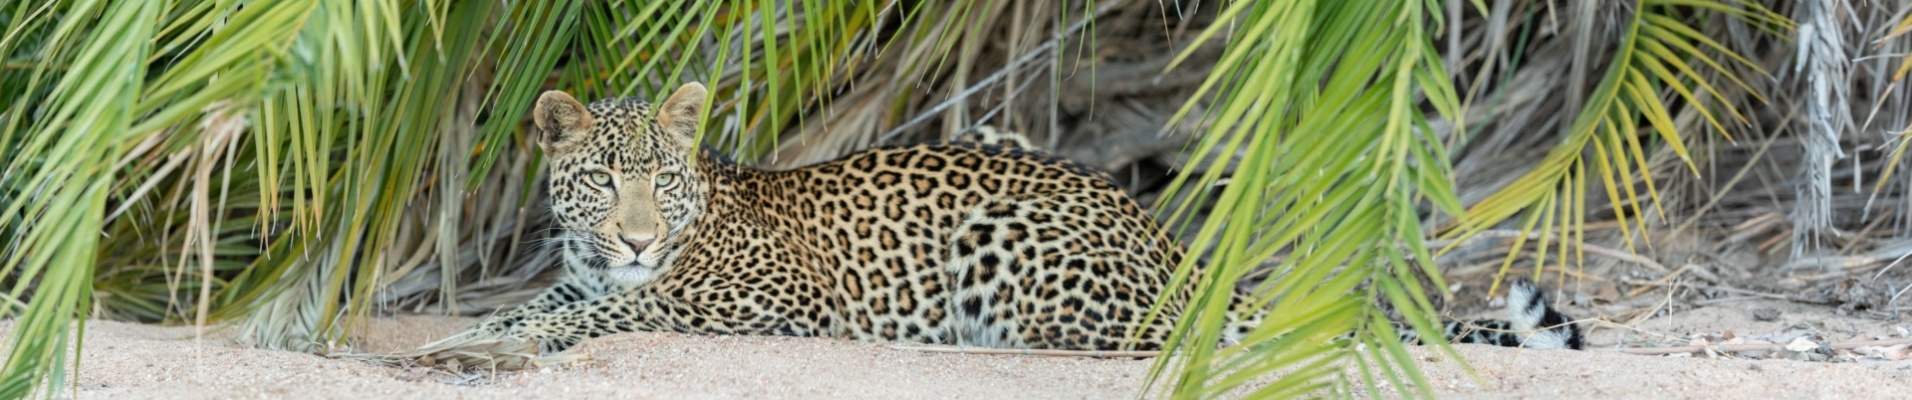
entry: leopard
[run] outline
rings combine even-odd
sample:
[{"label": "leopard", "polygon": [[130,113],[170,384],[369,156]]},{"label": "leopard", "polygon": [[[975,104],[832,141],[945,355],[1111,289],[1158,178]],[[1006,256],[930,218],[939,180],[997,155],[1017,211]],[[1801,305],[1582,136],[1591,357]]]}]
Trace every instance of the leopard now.
[{"label": "leopard", "polygon": [[[659,104],[628,96],[583,103],[561,90],[542,92],[530,112],[536,141],[545,158],[548,199],[557,225],[551,243],[564,271],[554,284],[523,305],[493,313],[472,330],[535,343],[542,355],[562,352],[589,338],[638,331],[715,335],[772,335],[1015,349],[1096,350],[1162,350],[1206,268],[1199,266],[1181,286],[1170,287],[1186,250],[1107,173],[1035,148],[1019,134],[979,128],[950,140],[869,148],[829,161],[783,170],[758,169],[737,163],[696,141],[709,93],[700,83],[684,83]],[[1581,348],[1580,329],[1550,307],[1534,286],[1518,281],[1509,293],[1509,320],[1446,324],[1443,336],[1452,341],[1541,348]],[[1238,290],[1228,297],[1222,346],[1239,341],[1268,315],[1248,293]],[[1402,330],[1402,340],[1420,342],[1413,330]]]}]

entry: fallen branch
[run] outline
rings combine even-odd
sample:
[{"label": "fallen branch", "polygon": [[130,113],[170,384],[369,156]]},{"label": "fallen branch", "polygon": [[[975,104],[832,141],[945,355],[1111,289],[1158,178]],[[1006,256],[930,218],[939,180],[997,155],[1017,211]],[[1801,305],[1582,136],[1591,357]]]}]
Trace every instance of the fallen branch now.
[{"label": "fallen branch", "polygon": [[[1750,351],[1773,351],[1784,350],[1789,343],[1742,343],[1740,344],[1725,344],[1705,346],[1688,346],[1614,349],[1600,349],[1600,351],[1608,351],[1642,355],[1659,355],[1683,353],[1698,353],[1710,349],[1716,352],[1723,353]],[[1912,344],[1912,338],[1900,338],[1896,339],[1868,340],[1830,343],[1824,347],[1836,350],[1843,349],[1850,349],[1867,346],[1890,346],[1904,344]]]},{"label": "fallen branch", "polygon": [[972,354],[985,355],[1021,355],[1106,358],[1131,357],[1140,358],[1155,357],[1160,355],[1161,351],[1118,351],[1084,350],[1021,349],[1009,349],[943,345],[891,345],[892,349],[918,351],[922,352]]}]

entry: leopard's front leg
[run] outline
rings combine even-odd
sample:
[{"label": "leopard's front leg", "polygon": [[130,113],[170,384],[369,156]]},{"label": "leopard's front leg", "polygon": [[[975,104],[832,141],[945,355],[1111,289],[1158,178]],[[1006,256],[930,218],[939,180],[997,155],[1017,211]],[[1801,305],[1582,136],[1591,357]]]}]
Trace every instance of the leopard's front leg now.
[{"label": "leopard's front leg", "polygon": [[783,317],[728,308],[719,313],[711,307],[667,297],[655,292],[641,290],[614,294],[563,305],[547,312],[526,314],[505,335],[538,342],[542,354],[558,353],[587,339],[618,333],[638,331],[654,331],[699,334],[775,334],[809,336],[816,333],[796,328]]},{"label": "leopard's front leg", "polygon": [[556,284],[540,293],[538,297],[516,307],[499,311],[487,317],[470,330],[495,335],[504,335],[528,316],[549,313],[563,306],[587,300],[605,295],[604,290],[593,286],[576,282],[570,279],[562,279]]}]

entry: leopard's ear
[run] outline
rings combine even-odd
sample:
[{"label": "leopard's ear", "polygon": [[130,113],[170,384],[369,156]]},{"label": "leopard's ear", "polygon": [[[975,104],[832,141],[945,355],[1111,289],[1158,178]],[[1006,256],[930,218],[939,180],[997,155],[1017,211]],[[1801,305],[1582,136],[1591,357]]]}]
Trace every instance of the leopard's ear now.
[{"label": "leopard's ear", "polygon": [[706,98],[707,92],[704,86],[695,82],[689,82],[677,89],[658,109],[656,120],[664,132],[677,144],[686,149],[695,148],[695,138],[701,112]]},{"label": "leopard's ear", "polygon": [[537,101],[533,111],[533,120],[539,131],[538,143],[547,152],[560,151],[579,141],[595,122],[583,104],[565,92],[553,90],[544,92]]}]

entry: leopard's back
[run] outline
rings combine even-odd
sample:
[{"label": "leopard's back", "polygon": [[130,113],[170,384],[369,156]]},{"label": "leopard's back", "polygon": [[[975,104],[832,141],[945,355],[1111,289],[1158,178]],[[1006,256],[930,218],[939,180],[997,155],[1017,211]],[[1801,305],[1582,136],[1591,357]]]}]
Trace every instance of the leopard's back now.
[{"label": "leopard's back", "polygon": [[753,201],[736,205],[762,214],[734,220],[767,231],[762,235],[779,238],[814,267],[832,290],[825,294],[836,305],[839,334],[857,339],[1022,347],[1114,349],[1122,345],[1172,273],[1172,245],[1146,212],[1105,174],[1044,152],[972,142],[948,142],[877,148],[856,153],[838,160],[787,171],[752,173],[738,177],[736,192]]}]

